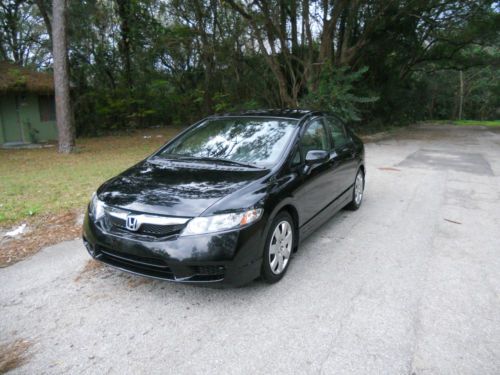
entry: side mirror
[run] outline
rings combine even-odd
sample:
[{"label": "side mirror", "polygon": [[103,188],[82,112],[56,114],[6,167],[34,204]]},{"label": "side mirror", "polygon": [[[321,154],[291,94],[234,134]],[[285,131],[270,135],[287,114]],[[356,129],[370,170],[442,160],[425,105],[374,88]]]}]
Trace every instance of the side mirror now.
[{"label": "side mirror", "polygon": [[311,150],[307,152],[305,160],[306,165],[320,164],[321,163],[328,161],[329,157],[329,152],[322,150]]}]

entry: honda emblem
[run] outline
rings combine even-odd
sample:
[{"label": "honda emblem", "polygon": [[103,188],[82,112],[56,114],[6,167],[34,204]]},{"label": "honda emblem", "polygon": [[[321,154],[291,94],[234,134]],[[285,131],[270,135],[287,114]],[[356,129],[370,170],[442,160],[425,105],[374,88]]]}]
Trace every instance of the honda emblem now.
[{"label": "honda emblem", "polygon": [[136,216],[130,215],[126,217],[126,228],[131,231],[137,231],[139,228],[139,222]]}]

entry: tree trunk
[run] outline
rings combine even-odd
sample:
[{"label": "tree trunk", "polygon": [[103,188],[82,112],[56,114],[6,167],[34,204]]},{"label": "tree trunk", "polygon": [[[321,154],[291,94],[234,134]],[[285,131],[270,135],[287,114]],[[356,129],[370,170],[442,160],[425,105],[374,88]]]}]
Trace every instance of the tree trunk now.
[{"label": "tree trunk", "polygon": [[459,89],[459,101],[458,116],[458,120],[462,120],[463,112],[464,89],[464,87],[463,71],[461,70],[460,70],[459,75],[460,84]]},{"label": "tree trunk", "polygon": [[51,49],[52,47],[52,27],[51,20],[49,15],[50,9],[49,5],[47,5],[45,1],[41,0],[36,0],[35,2],[37,6],[40,13],[41,14],[45,24],[49,38],[50,46]]},{"label": "tree trunk", "polygon": [[[217,22],[217,2],[213,1],[210,2],[210,9],[204,8],[204,3],[200,0],[192,1],[197,28],[201,42],[199,47],[200,53],[200,57],[204,67],[204,82],[203,105],[203,111],[205,115],[211,114],[214,102],[213,98],[215,82],[214,81],[214,73],[216,69],[215,53],[215,49]],[[210,20],[213,22],[211,26],[212,32],[211,37],[207,32],[208,27],[206,23]]]},{"label": "tree trunk", "polygon": [[74,151],[75,145],[75,136],[73,124],[73,118],[71,110],[70,99],[69,70],[67,47],[66,16],[67,10],[67,5],[66,0],[53,0],[53,15],[52,26],[53,34],[52,39],[53,43],[54,75],[56,117],[57,121],[59,144],[58,152],[63,153],[70,153]]},{"label": "tree trunk", "polygon": [[297,8],[297,0],[293,0],[291,1],[290,2],[290,20],[291,26],[292,48],[292,54],[297,54],[298,52],[298,41]]},{"label": "tree trunk", "polygon": [[120,20],[120,29],[121,39],[119,47],[121,53],[124,66],[125,81],[130,91],[133,86],[132,70],[131,63],[131,31],[130,26],[131,8],[131,4],[129,0],[117,0],[117,9]]}]

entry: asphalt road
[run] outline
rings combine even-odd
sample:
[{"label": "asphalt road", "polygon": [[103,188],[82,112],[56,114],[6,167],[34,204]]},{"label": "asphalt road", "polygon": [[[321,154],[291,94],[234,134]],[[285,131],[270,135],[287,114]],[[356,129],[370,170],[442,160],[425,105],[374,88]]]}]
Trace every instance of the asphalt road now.
[{"label": "asphalt road", "polygon": [[23,339],[32,343],[29,359],[13,373],[186,374],[270,374],[274,373],[383,374],[500,374],[500,132],[486,129],[434,127],[408,130],[366,146],[368,170],[365,201],[357,212],[341,212],[310,237],[293,259],[287,277],[272,287],[259,281],[240,289],[219,290],[152,281],[106,268],[83,271],[89,259],[79,239],[45,249],[30,259],[0,270],[0,343]]}]

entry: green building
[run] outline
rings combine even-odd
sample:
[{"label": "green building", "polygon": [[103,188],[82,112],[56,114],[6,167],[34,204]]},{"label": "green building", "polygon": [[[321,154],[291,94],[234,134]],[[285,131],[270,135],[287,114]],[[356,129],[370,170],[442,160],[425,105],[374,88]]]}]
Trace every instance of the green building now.
[{"label": "green building", "polygon": [[55,118],[54,91],[53,74],[37,72],[16,65],[12,63],[3,61],[0,65],[0,144],[34,143],[52,140],[57,140],[58,135]]}]

